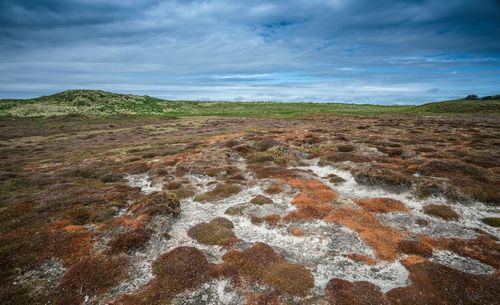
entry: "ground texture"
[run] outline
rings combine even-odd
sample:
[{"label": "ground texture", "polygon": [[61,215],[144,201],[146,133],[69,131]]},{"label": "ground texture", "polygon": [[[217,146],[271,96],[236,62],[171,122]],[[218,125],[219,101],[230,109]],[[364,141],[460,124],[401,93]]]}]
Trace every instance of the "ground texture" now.
[{"label": "ground texture", "polygon": [[392,115],[373,116],[319,116],[281,120],[268,118],[186,117],[179,118],[124,116],[91,119],[87,117],[2,118],[0,124],[0,304],[249,304],[498,304],[500,297],[499,191],[500,179],[500,132],[498,116]]}]

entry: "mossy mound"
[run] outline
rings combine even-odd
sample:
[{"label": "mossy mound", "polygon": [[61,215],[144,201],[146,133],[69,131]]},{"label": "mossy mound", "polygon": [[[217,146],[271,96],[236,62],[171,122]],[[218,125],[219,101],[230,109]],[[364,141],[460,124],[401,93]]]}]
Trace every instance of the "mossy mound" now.
[{"label": "mossy mound", "polygon": [[432,216],[441,218],[445,220],[458,220],[460,217],[453,209],[445,205],[431,204],[427,204],[429,205],[424,206],[423,210],[425,214]]},{"label": "mossy mound", "polygon": [[272,199],[269,198],[265,196],[261,195],[256,195],[250,202],[253,204],[260,205],[271,204],[273,203]]},{"label": "mossy mound", "polygon": [[152,216],[159,215],[171,215],[175,217],[180,214],[181,210],[180,202],[178,198],[174,193],[162,192],[155,192],[145,197],[140,203],[139,207],[139,211],[142,213],[148,214]]},{"label": "mossy mound", "polygon": [[152,233],[152,230],[140,228],[132,231],[115,236],[108,244],[110,254],[126,253],[143,248],[145,244],[149,241]]},{"label": "mossy mound", "polygon": [[229,197],[238,193],[241,191],[241,187],[239,185],[233,184],[228,184],[220,183],[212,190],[199,195],[195,196],[194,200],[196,201],[203,202],[208,202],[221,200],[225,198]]},{"label": "mossy mound", "polygon": [[303,266],[286,261],[279,253],[275,252],[273,248],[266,244],[258,243],[250,248],[243,251],[230,251],[224,255],[223,259],[225,263],[239,271],[241,275],[256,281],[262,282],[272,287],[277,291],[292,295],[305,295],[314,285],[314,280],[309,270]]},{"label": "mossy mound", "polygon": [[280,262],[280,263],[272,265],[266,270],[263,277],[263,281],[270,285],[272,287],[281,292],[293,295],[305,295],[314,285],[314,281],[310,271],[302,265],[294,264],[287,262]]},{"label": "mossy mound", "polygon": [[200,243],[208,245],[226,245],[237,238],[232,230],[233,224],[228,220],[224,218],[214,218],[211,222],[207,223],[200,223],[190,228],[188,232],[188,236],[194,239]]},{"label": "mossy mound", "polygon": [[329,174],[326,178],[332,183],[334,184],[341,183],[346,181],[345,179],[334,174]]},{"label": "mossy mound", "polygon": [[162,255],[153,262],[153,271],[158,278],[162,281],[170,281],[176,283],[184,288],[191,288],[201,283],[209,277],[210,266],[203,252],[193,247],[178,247]]}]

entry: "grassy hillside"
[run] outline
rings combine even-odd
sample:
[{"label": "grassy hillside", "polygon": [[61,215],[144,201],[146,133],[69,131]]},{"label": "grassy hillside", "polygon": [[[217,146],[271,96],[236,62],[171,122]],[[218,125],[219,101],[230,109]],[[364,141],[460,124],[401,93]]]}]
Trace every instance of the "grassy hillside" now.
[{"label": "grassy hillside", "polygon": [[414,110],[418,112],[441,113],[489,113],[500,114],[500,99],[488,100],[476,100],[457,100],[440,102],[430,103],[414,107]]},{"label": "grassy hillside", "polygon": [[205,116],[209,115],[226,116],[267,116],[286,117],[316,114],[379,114],[420,112],[443,113],[458,113],[471,112],[500,113],[500,100],[477,101],[461,100],[427,104],[420,106],[391,106],[330,103],[287,103],[265,102],[206,102],[184,101],[169,101],[146,96],[119,94],[93,90],[69,90],[54,95],[24,100],[0,100],[0,116],[27,117],[41,117],[80,114],[93,116],[98,115],[130,114],[179,116]]}]

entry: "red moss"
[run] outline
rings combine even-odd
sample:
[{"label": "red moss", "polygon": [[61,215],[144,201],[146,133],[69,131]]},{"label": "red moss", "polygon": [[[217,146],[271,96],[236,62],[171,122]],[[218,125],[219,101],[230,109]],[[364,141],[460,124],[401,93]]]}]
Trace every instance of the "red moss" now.
[{"label": "red moss", "polygon": [[[103,256],[96,256],[83,258],[79,261],[70,267],[61,280],[59,285],[60,299],[60,304],[74,304],[76,300],[78,305],[83,299],[83,295],[97,295],[104,292],[126,278],[127,274],[127,263],[125,259],[116,257],[112,258],[108,258]],[[72,302],[67,302],[72,299]]]},{"label": "red moss", "polygon": [[331,279],[328,283],[325,289],[328,302],[332,305],[388,305],[390,304],[384,295],[377,286],[369,282],[363,281],[351,282],[341,279]]},{"label": "red moss", "polygon": [[423,240],[435,248],[449,250],[454,252],[462,256],[473,258],[496,268],[500,268],[500,243],[492,237],[488,235],[481,235],[475,239],[467,240],[455,238],[447,239],[442,238],[438,239],[434,239],[427,237]]},{"label": "red moss", "polygon": [[260,281],[271,286],[277,291],[288,294],[295,295],[304,295],[313,287],[314,282],[310,271],[303,266],[287,262],[282,256],[277,253],[269,246],[265,244],[259,243],[246,250],[241,252],[232,250],[225,254],[223,258],[225,263],[235,268],[244,276],[256,281]]},{"label": "red moss", "polygon": [[203,252],[193,247],[178,247],[162,255],[153,262],[153,270],[159,279],[159,281],[174,282],[185,289],[194,287],[202,283],[209,277],[210,271],[210,266]]},{"label": "red moss", "polygon": [[132,231],[115,236],[108,244],[109,250],[111,254],[125,253],[143,248],[144,246],[149,240],[152,233],[152,230],[140,228]]},{"label": "red moss", "polygon": [[393,304],[463,304],[497,304],[500,297],[500,292],[497,287],[500,287],[500,279],[495,275],[474,275],[426,261],[418,263],[405,265],[410,272],[411,285],[407,287],[396,288],[390,291],[386,295]]}]

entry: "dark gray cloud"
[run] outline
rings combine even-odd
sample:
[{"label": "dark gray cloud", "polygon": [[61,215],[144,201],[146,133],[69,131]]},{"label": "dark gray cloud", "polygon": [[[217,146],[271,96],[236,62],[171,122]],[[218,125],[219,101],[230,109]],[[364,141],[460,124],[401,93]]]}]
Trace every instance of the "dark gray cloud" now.
[{"label": "dark gray cloud", "polygon": [[0,97],[40,95],[70,88],[96,88],[122,92],[143,93],[177,99],[287,100],[343,101],[387,103],[421,102],[459,96],[470,93],[491,94],[500,92],[500,2],[495,0],[434,0],[394,1],[384,0],[234,1],[86,0],[0,0]]}]

